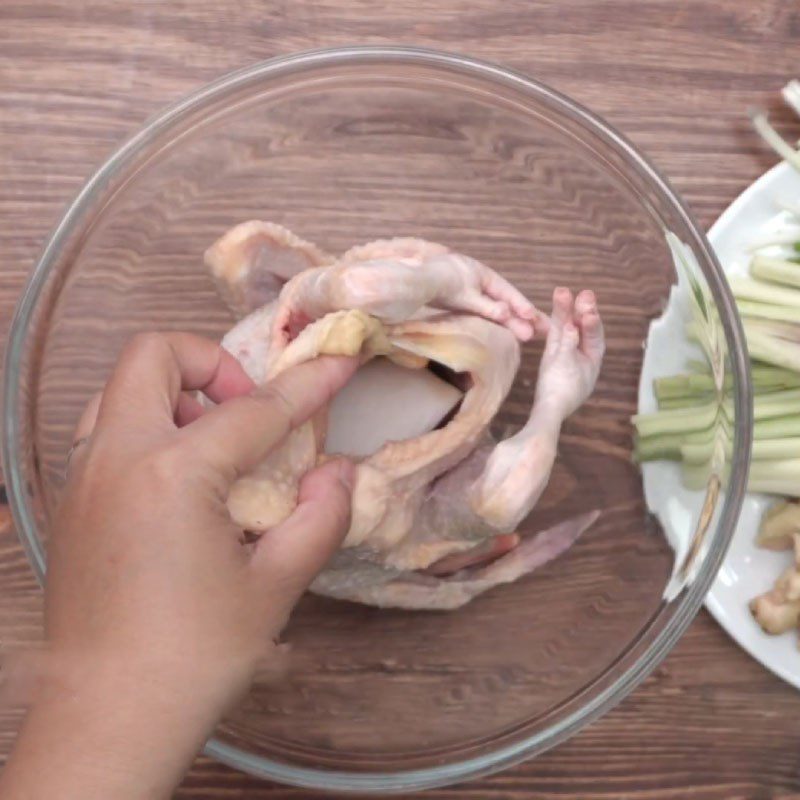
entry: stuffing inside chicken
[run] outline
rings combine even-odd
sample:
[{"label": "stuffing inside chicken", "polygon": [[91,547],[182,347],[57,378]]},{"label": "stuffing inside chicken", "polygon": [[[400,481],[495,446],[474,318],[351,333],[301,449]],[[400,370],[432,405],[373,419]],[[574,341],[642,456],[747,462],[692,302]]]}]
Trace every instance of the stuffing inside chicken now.
[{"label": "stuffing inside chicken", "polygon": [[[351,525],[341,550],[310,588],[318,594],[377,606],[416,609],[453,609],[499,584],[513,581],[563,553],[597,517],[596,513],[575,517],[522,541],[515,531],[545,490],[554,463],[561,425],[592,393],[604,354],[603,328],[593,293],[555,289],[550,317],[537,310],[515,287],[482,263],[437,244],[415,239],[381,240],[353,248],[337,259],[276,224],[253,221],[234,227],[206,252],[206,261],[223,297],[240,321],[222,341],[258,385],[287,368],[323,354],[358,355],[363,365],[349,386],[316,418],[297,429],[260,466],[234,483],[227,504],[234,521],[256,534],[278,524],[294,510],[301,476],[334,452],[350,455],[357,462]],[[495,445],[487,428],[509,392],[520,362],[520,342],[546,335],[532,410],[521,431]]]}]

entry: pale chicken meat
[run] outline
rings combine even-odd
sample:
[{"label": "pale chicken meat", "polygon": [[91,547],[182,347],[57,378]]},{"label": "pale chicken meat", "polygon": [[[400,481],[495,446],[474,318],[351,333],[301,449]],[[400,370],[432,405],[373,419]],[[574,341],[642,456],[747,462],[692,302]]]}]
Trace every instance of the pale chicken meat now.
[{"label": "pale chicken meat", "polygon": [[[593,293],[555,289],[551,315],[540,312],[516,288],[484,264],[437,244],[411,238],[382,240],[355,247],[336,259],[277,224],[253,221],[235,227],[208,249],[205,260],[223,297],[239,320],[222,342],[259,386],[285,369],[324,354],[358,356],[363,366],[347,389],[311,421],[297,429],[262,464],[234,484],[227,501],[232,518],[243,528],[257,534],[283,521],[296,507],[300,479],[310,468],[336,453],[345,453],[357,460],[351,526],[340,550],[310,588],[317,594],[384,607],[442,610],[456,608],[497,585],[514,581],[564,552],[597,517],[597,512],[578,516],[521,541],[516,531],[545,490],[554,464],[561,425],[592,393],[604,354],[603,328]],[[536,336],[546,336],[530,418],[517,434],[495,445],[487,428],[509,392],[520,362],[520,343]]]}]

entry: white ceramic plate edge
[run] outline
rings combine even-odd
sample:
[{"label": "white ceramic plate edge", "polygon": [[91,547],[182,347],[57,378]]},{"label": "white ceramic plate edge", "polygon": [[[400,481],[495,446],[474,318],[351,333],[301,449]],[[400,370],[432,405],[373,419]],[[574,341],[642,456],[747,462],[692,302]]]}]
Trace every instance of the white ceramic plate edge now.
[{"label": "white ceramic plate edge", "polygon": [[[771,501],[763,496],[749,494],[724,562],[704,604],[717,621],[743,649],[775,674],[795,687],[800,688],[800,650],[797,633],[791,632],[777,637],[764,634],[752,617],[746,604],[751,597],[770,588],[784,566],[791,562],[791,554],[770,552],[755,547],[754,540],[757,523],[753,525],[753,512],[761,509]],[[745,247],[756,235],[781,225],[787,216],[774,206],[774,199],[793,192],[800,196],[800,175],[784,162],[772,168],[741,193],[720,216],[708,232],[708,237],[726,273],[734,274],[744,272],[749,259]]]}]

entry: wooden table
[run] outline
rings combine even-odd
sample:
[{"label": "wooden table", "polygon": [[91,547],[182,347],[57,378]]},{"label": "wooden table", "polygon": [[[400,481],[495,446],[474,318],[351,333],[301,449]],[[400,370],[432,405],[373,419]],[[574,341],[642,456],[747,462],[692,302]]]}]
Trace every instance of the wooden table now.
[{"label": "wooden table", "polygon": [[[176,2],[93,0],[4,0],[0,7],[0,335],[4,340],[13,306],[42,241],[73,193],[110,150],[158,108],[223,73],[258,60],[299,49],[356,43],[409,43],[456,51],[517,67],[585,103],[621,129],[663,169],[705,226],[774,159],[751,132],[745,111],[752,106],[766,107],[789,136],[800,137],[800,126],[780,104],[778,92],[787,79],[800,74],[800,6],[796,0],[511,0],[396,0],[385,9],[367,0]],[[429,797],[480,800],[507,798],[783,798],[800,796],[800,696],[741,652],[704,611],[675,650],[638,691],[613,712],[563,746],[526,765],[464,787],[430,792]],[[6,507],[0,505],[0,635],[5,642],[24,640],[40,625],[41,597],[11,528]],[[177,795],[184,798],[310,798],[318,795],[259,782],[200,758]],[[7,713],[0,720],[0,751],[6,755],[19,719]]]}]

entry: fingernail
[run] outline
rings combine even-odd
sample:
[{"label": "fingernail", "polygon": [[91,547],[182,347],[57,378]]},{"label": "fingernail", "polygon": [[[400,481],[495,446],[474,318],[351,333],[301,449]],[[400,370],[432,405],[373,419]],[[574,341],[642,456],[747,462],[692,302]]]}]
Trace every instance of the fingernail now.
[{"label": "fingernail", "polygon": [[347,459],[340,459],[338,462],[338,468],[337,477],[349,491],[352,491],[355,480],[355,466],[353,462]]}]

